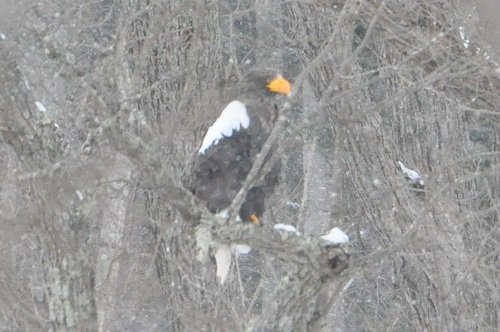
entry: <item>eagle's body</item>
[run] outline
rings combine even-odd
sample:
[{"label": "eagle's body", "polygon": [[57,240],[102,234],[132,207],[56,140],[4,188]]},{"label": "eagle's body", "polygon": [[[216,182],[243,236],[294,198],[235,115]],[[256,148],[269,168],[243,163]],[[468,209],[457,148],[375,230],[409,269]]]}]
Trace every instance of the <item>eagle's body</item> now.
[{"label": "eagle's body", "polygon": [[[220,115],[207,131],[196,157],[194,168],[194,181],[192,189],[194,194],[205,203],[211,212],[216,213],[228,207],[242,186],[255,160],[272,129],[277,113],[276,108],[277,96],[265,90],[265,81],[254,80],[240,83],[235,88],[233,94],[236,98],[227,104]],[[259,182],[249,191],[240,211],[241,220],[249,220],[253,216],[260,218],[264,211],[264,200],[271,195],[278,181],[280,165],[278,161],[265,177],[264,181]]]}]

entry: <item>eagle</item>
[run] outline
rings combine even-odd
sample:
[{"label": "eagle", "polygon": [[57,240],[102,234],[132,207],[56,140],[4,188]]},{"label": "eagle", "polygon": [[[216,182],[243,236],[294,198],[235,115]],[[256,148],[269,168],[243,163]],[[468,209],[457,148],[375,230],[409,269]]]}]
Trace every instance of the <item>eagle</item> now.
[{"label": "eagle", "polygon": [[[213,213],[218,213],[229,207],[248,175],[256,158],[272,129],[277,116],[277,107],[278,99],[291,96],[291,83],[280,75],[268,81],[261,74],[250,74],[242,81],[234,85],[231,92],[232,98],[223,109],[220,115],[208,129],[196,154],[192,190],[195,196],[205,203],[208,209]],[[248,221],[254,224],[259,224],[264,211],[265,201],[272,193],[279,180],[280,165],[278,161],[265,176],[264,180],[257,183],[248,192],[239,212],[239,218],[243,221]]]}]

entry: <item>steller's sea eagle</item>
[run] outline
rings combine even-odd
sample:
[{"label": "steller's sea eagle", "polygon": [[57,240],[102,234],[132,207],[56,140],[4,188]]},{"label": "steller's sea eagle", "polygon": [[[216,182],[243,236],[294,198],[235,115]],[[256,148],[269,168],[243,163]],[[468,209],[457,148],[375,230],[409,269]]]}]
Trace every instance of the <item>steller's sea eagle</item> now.
[{"label": "steller's sea eagle", "polygon": [[[194,166],[194,181],[191,189],[195,195],[204,202],[212,213],[217,213],[229,207],[249,173],[256,158],[273,127],[277,114],[278,98],[283,95],[290,96],[291,92],[291,84],[280,75],[267,82],[265,76],[254,74],[246,77],[240,82],[234,85],[230,101],[213,124],[209,127],[197,153]],[[279,179],[280,166],[278,161],[272,168],[265,178],[249,190],[239,212],[239,217],[244,221],[249,221],[257,225],[264,211],[265,199],[270,196]]]}]

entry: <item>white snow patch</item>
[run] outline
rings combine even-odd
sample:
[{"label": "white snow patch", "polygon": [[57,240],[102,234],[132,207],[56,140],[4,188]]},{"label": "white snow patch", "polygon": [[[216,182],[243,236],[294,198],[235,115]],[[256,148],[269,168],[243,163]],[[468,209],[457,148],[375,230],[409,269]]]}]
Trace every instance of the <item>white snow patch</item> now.
[{"label": "white snow patch", "polygon": [[208,148],[216,144],[225,137],[231,137],[234,131],[238,131],[242,128],[248,128],[250,121],[246,107],[243,103],[237,100],[234,100],[228,104],[219,117],[208,130],[203,140],[202,146],[199,150],[198,154],[204,154]]},{"label": "white snow patch", "polygon": [[220,284],[223,284],[227,279],[230,270],[231,262],[231,251],[228,245],[220,245],[217,249],[215,254],[216,266],[216,274],[219,279]]},{"label": "white snow patch", "polygon": [[216,263],[216,274],[219,280],[220,284],[224,284],[229,274],[232,261],[232,253],[236,256],[249,254],[251,250],[250,246],[246,244],[231,244],[230,246],[225,244],[219,244],[216,249],[215,257]]},{"label": "white snow patch", "polygon": [[339,244],[347,243],[349,240],[348,236],[339,228],[335,227],[330,230],[328,234],[321,236],[320,238],[334,245]]},{"label": "white snow patch", "polygon": [[6,39],[6,35],[4,33],[0,32],[0,38],[1,40],[5,40]]},{"label": "white snow patch", "polygon": [[292,233],[294,233],[297,235],[301,235],[301,234],[293,225],[279,223],[274,225],[274,229],[280,231],[284,231]]},{"label": "white snow patch", "polygon": [[40,112],[45,113],[47,110],[45,106],[39,101],[36,101],[35,104],[37,108]]},{"label": "white snow patch", "polygon": [[220,218],[227,219],[229,217],[228,210],[229,209],[224,209],[222,210],[215,215]]},{"label": "white snow patch", "polygon": [[251,249],[251,248],[249,245],[245,244],[231,244],[231,252],[236,256],[242,255],[246,255],[250,253]]},{"label": "white snow patch", "polygon": [[408,179],[415,182],[420,180],[421,178],[421,177],[419,173],[406,167],[405,166],[401,161],[397,161],[398,166]]},{"label": "white snow patch", "polygon": [[468,48],[470,42],[468,38],[466,38],[464,30],[464,28],[460,26],[459,28],[459,32],[462,40],[463,40],[463,44],[465,48]]}]

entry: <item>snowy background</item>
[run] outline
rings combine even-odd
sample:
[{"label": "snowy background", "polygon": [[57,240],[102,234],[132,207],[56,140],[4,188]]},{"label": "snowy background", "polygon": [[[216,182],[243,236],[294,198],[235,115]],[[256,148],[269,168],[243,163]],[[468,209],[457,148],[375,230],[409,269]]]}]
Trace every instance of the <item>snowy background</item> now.
[{"label": "snowy background", "polygon": [[[499,329],[499,281],[500,131],[499,26],[496,19],[500,5],[495,1],[269,1],[237,0],[196,2],[188,1],[51,1],[3,0],[0,13],[0,331],[292,331],[494,331]],[[234,225],[218,225],[184,189],[191,176],[192,163],[206,131],[227,104],[230,83],[254,69],[279,71],[291,80],[296,90],[280,136],[281,184],[269,202],[263,227],[250,229]],[[218,241],[250,244],[252,252],[235,257],[226,284],[219,285],[213,260],[198,262],[199,224],[214,226],[209,236]],[[319,238],[337,226],[350,238],[344,249],[326,248]],[[426,187],[414,188],[397,166],[397,160],[420,174]],[[301,233],[274,230],[277,224],[292,225]]]}]

